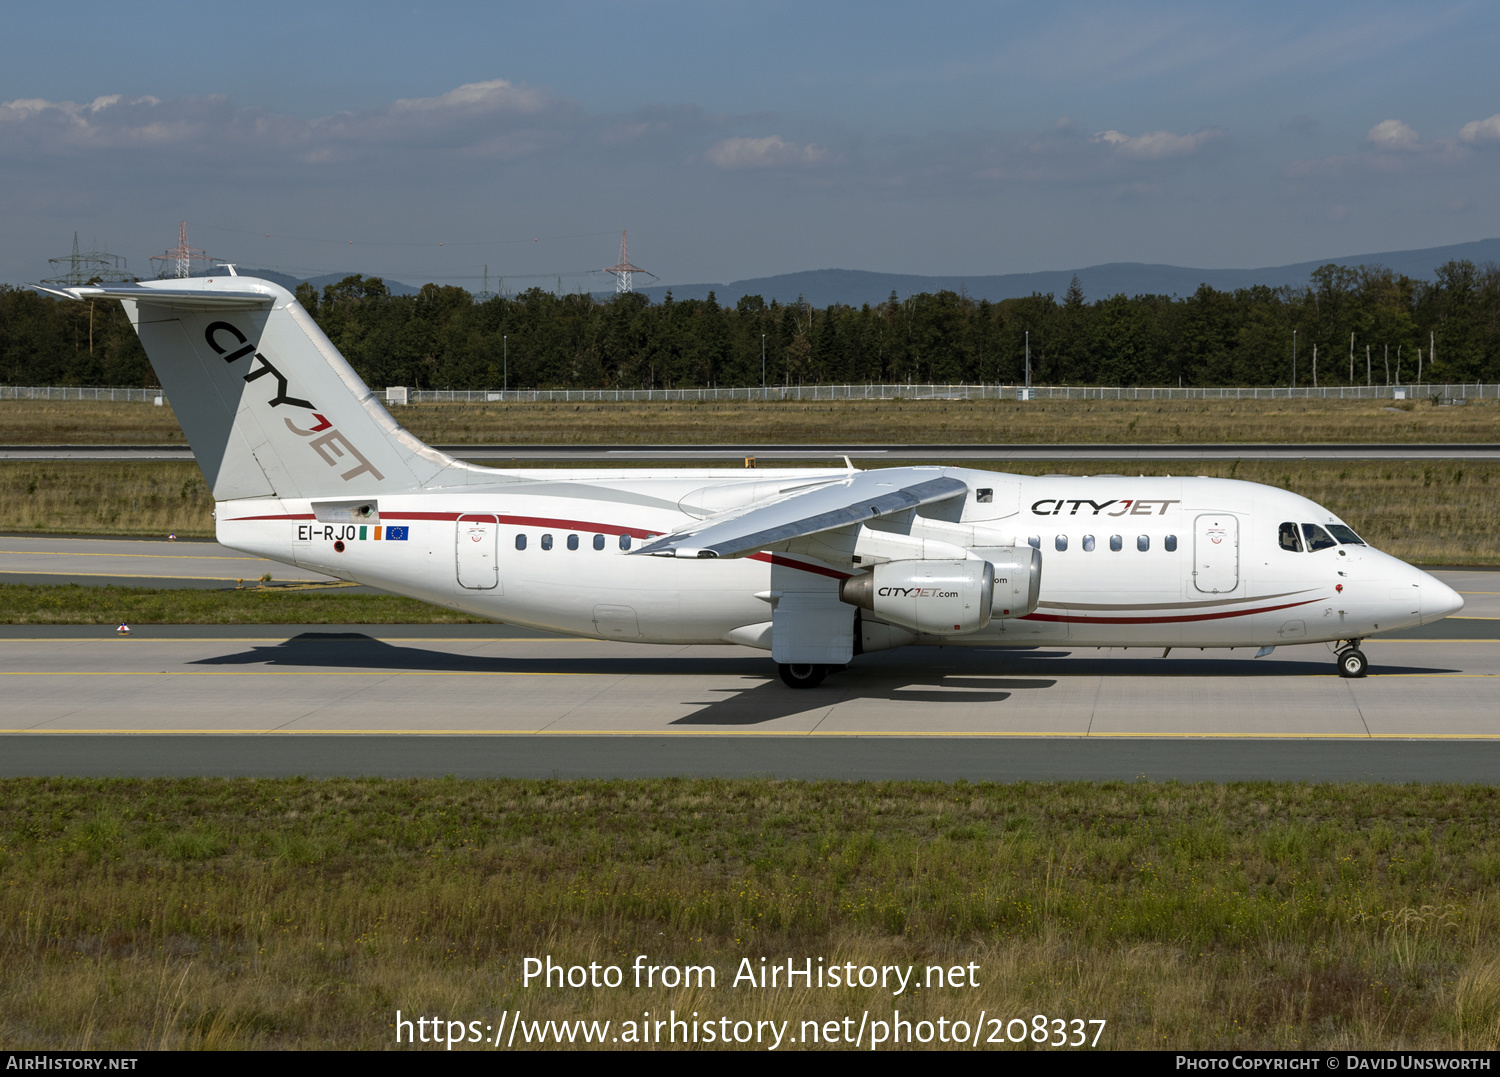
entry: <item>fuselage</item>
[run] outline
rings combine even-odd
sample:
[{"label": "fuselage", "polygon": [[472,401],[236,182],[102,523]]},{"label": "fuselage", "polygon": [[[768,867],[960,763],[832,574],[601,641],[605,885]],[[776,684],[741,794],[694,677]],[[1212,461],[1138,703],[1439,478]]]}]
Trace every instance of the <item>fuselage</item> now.
[{"label": "fuselage", "polygon": [[908,513],[835,541],[816,535],[746,557],[702,560],[630,555],[643,541],[795,488],[841,479],[844,470],[544,471],[495,472],[495,482],[338,502],[247,498],[217,505],[218,538],[225,546],[504,622],[588,637],[682,644],[734,641],[764,647],[773,604],[788,591],[837,591],[840,581],[890,556],[889,541],[928,540],[982,558],[985,547],[1030,545],[1042,550],[1040,605],[1026,617],[996,617],[980,630],[952,636],[916,636],[915,643],[1020,647],[1050,640],[1080,646],[1243,647],[1354,639],[1439,619],[1463,607],[1458,595],[1434,577],[1364,544],[1333,513],[1298,495],[1258,484],[1209,478],[1025,476],[947,467],[933,470],[966,482],[970,496],[934,517]]}]

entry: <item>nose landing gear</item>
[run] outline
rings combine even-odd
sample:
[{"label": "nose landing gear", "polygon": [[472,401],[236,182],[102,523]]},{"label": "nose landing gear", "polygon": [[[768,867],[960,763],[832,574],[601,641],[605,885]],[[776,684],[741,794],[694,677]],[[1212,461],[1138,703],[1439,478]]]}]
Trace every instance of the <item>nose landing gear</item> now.
[{"label": "nose landing gear", "polygon": [[1368,667],[1367,658],[1359,648],[1360,640],[1350,640],[1347,647],[1337,653],[1337,663],[1340,676],[1346,678],[1362,678],[1366,676]]}]

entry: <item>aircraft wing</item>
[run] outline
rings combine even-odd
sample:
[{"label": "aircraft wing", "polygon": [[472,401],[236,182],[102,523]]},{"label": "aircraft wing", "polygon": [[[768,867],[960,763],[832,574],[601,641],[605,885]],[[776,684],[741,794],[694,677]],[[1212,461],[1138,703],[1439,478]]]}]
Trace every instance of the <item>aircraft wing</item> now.
[{"label": "aircraft wing", "polygon": [[963,481],[944,475],[941,468],[894,468],[851,473],[847,479],[787,496],[752,509],[705,520],[639,547],[631,553],[694,558],[735,557],[753,553],[787,540],[844,527],[966,494],[969,488]]},{"label": "aircraft wing", "polygon": [[165,285],[169,282],[136,283],[117,283],[59,288],[30,285],[35,289],[57,297],[78,300],[101,299],[117,299],[179,307],[195,307],[211,309],[249,309],[271,306],[275,299],[273,295],[248,288],[240,290],[207,289],[189,279],[179,284],[175,281],[169,286],[153,286],[157,283]]}]

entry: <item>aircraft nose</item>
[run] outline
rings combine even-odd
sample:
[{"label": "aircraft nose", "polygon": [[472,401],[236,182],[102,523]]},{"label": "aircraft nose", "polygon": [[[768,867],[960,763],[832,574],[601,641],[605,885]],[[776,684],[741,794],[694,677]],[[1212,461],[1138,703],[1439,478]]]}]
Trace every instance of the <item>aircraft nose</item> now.
[{"label": "aircraft nose", "polygon": [[1424,573],[1420,586],[1420,599],[1421,623],[1426,624],[1457,613],[1464,607],[1464,600],[1455,590],[1436,578]]}]

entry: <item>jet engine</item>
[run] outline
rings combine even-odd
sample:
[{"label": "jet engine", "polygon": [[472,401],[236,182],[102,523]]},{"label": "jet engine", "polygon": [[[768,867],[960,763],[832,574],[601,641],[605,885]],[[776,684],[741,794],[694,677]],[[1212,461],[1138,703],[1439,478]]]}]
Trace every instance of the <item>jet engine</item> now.
[{"label": "jet engine", "polygon": [[976,553],[986,558],[993,568],[993,616],[1003,618],[1019,618],[1034,612],[1038,606],[1041,580],[1041,551],[1029,546],[1006,546],[977,549]]},{"label": "jet engine", "polygon": [[988,547],[984,552],[991,560],[907,560],[886,562],[841,582],[840,600],[868,611],[881,620],[930,635],[960,635],[984,629],[993,617],[1021,617],[1036,610],[1039,596],[1041,559],[1038,551],[1028,547]]},{"label": "jet engine", "polygon": [[912,560],[881,563],[869,571],[843,581],[839,589],[842,601],[870,611],[880,619],[927,634],[950,635],[979,631],[991,621],[994,571],[989,562],[977,560]]}]

